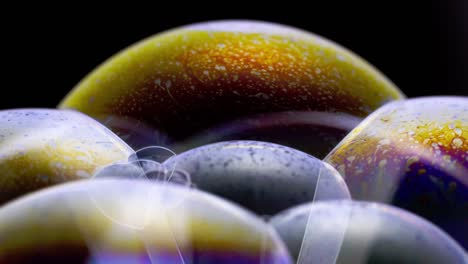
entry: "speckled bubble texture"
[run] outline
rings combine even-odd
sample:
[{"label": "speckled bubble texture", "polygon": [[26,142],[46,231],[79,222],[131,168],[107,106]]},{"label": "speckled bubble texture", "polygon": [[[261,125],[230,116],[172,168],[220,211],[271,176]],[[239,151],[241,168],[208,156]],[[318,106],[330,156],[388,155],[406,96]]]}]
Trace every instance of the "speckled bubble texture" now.
[{"label": "speckled bubble texture", "polygon": [[144,40],[115,55],[98,67],[79,83],[61,103],[58,107],[75,109],[105,121],[109,116],[128,117],[165,132],[176,139],[184,138],[209,127],[257,114],[284,111],[311,111],[340,112],[359,117],[364,117],[388,101],[405,97],[387,78],[358,56],[334,43],[308,32],[282,25],[255,21],[218,21],[191,25],[164,32]]},{"label": "speckled bubble texture", "polygon": [[55,184],[72,180],[85,179],[90,178],[96,168],[120,160],[126,159],[133,151],[127,144],[98,122],[87,116],[75,111],[40,109],[17,109],[0,111],[0,204],[32,191]]},{"label": "speckled bubble texture", "polygon": [[[177,168],[188,172],[192,181],[199,189],[221,196],[238,203],[261,215],[272,215],[291,206],[314,200],[341,199],[349,199],[350,195],[345,183],[339,174],[334,168],[303,152],[287,147],[272,143],[253,141],[230,141],[211,144],[196,148],[173,157],[164,163],[168,165],[176,164]],[[320,192],[315,191],[320,186]],[[320,176],[320,185],[318,184]]]},{"label": "speckled bubble texture", "polygon": [[416,213],[432,221],[455,237],[464,247],[468,247],[468,231],[466,227],[468,216],[468,97],[426,97],[389,103],[369,116],[342,141],[325,159],[337,169],[344,178],[354,199],[359,199],[391,203]]},{"label": "speckled bubble texture", "polygon": [[386,76],[362,58],[336,43],[304,30],[267,22],[242,20],[222,20],[186,25],[150,36],[112,56],[85,76],[60,102],[57,109],[13,109],[0,111],[0,264],[49,263],[125,264],[129,263],[174,264],[283,264],[468,263],[468,97],[434,96],[408,99]]}]

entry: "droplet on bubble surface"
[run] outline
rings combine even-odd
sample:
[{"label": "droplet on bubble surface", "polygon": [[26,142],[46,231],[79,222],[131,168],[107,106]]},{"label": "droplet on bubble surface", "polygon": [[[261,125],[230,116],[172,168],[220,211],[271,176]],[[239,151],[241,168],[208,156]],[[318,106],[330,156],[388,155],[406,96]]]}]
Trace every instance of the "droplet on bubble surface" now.
[{"label": "droplet on bubble surface", "polygon": [[[261,215],[270,215],[295,205],[313,200],[342,199],[349,199],[349,192],[342,178],[335,169],[319,160],[305,153],[288,147],[266,142],[252,141],[228,141],[202,146],[179,154],[168,160],[163,164],[168,165],[177,164],[177,168],[188,172],[192,181],[198,189],[212,193],[235,202]],[[320,192],[316,192],[319,176],[320,174]]]},{"label": "droplet on bubble surface", "polygon": [[433,222],[451,235],[466,249],[468,248],[468,230],[466,226],[468,216],[468,143],[468,97],[425,97],[389,103],[372,114],[350,133],[325,159],[343,175],[354,199],[377,201],[393,204],[415,213]]},{"label": "droplet on bubble surface", "polygon": [[[103,180],[85,181],[66,184],[50,188],[17,200],[0,209],[0,260],[10,263],[20,263],[33,260],[50,262],[57,261],[64,263],[115,263],[119,261],[127,261],[131,263],[180,263],[207,264],[216,263],[241,264],[246,263],[250,264],[265,263],[288,264],[292,262],[282,242],[274,231],[262,220],[243,209],[217,197],[195,190],[188,190],[175,185],[162,185],[157,182],[147,182],[131,180]],[[175,208],[167,208],[160,202],[146,199],[148,191],[166,197],[186,196],[185,201]],[[141,223],[141,219],[145,219],[143,227],[139,229],[116,222],[101,213],[91,197],[102,202],[101,208],[133,223]],[[127,197],[130,189],[132,197]]]}]

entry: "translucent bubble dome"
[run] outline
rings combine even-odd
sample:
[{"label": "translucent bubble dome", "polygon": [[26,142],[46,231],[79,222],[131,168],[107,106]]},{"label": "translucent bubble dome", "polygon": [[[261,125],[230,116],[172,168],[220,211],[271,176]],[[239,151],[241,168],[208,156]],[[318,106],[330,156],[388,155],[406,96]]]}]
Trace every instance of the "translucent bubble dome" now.
[{"label": "translucent bubble dome", "polygon": [[73,111],[41,109],[0,110],[0,204],[31,191],[48,186],[66,181],[89,178],[97,167],[103,166],[124,159],[133,152],[131,148],[109,130],[93,119],[80,113]]},{"label": "translucent bubble dome", "polygon": [[[267,263],[288,264],[292,262],[282,243],[272,228],[260,219],[244,210],[228,202],[208,194],[171,185],[128,180],[96,180],[65,184],[35,193],[11,203],[0,209],[0,261],[7,263],[21,263],[25,261],[54,261],[64,263],[189,263],[195,264],[226,263]],[[176,207],[168,207],[168,200],[174,197],[180,198]]]},{"label": "translucent bubble dome", "polygon": [[466,227],[468,219],[468,97],[427,97],[390,103],[381,108],[368,117],[343,140],[325,159],[342,174],[349,188],[353,198],[391,203],[420,215],[435,223],[454,237],[466,248],[468,248],[468,231]]},{"label": "translucent bubble dome", "polygon": [[342,178],[336,170],[327,164],[303,152],[287,147],[272,143],[255,141],[227,141],[198,147],[175,156],[164,162],[165,166],[176,164],[177,169],[184,170],[191,176],[191,180],[197,188],[220,196],[235,202],[261,215],[267,215],[274,214],[291,206],[314,200],[341,199],[349,199],[349,192]]},{"label": "translucent bubble dome", "polygon": [[212,143],[233,140],[247,140],[264,141],[278,144],[294,148],[303,151],[320,159],[324,158],[348,133],[362,121],[363,119],[344,113],[309,111],[287,111],[264,114],[260,114],[243,118],[214,127],[209,128],[181,142],[174,143],[172,147],[179,152],[188,150],[188,149]]},{"label": "translucent bubble dome", "polygon": [[297,264],[315,263],[330,264],[334,263],[345,264],[378,263],[424,263],[433,264],[444,263],[465,264],[468,258],[465,251],[448,235],[430,222],[411,213],[388,205],[375,203],[348,201],[324,201],[315,203],[304,204],[285,211],[272,218],[271,222],[287,245],[291,252],[298,260]]},{"label": "translucent bubble dome", "polygon": [[207,128],[240,118],[257,114],[284,111],[307,111],[340,112],[363,118],[388,101],[404,98],[403,93],[381,73],[361,58],[337,44],[309,32],[283,25],[257,21],[229,21],[215,21],[194,24],[167,31],[141,41],[117,54],[98,67],[80,82],[61,103],[59,107],[76,109],[101,120],[106,120],[109,116],[130,117],[161,131],[176,139],[181,139]]}]

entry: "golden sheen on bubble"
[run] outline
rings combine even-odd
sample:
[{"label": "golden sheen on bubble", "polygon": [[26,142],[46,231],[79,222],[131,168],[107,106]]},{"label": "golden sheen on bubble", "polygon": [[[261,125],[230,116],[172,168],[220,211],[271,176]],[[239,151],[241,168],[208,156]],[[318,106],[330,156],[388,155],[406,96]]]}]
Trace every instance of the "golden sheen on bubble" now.
[{"label": "golden sheen on bubble", "polygon": [[194,263],[213,264],[217,263],[240,264],[274,263],[281,264],[292,264],[291,258],[275,231],[261,219],[243,209],[212,195],[192,189],[188,189],[173,185],[127,180],[89,180],[64,184],[43,190],[13,202],[0,209],[0,263],[7,263],[73,263]]},{"label": "golden sheen on bubble", "polygon": [[109,130],[93,119],[75,111],[40,109],[17,109],[0,111],[0,204],[37,189],[66,181],[89,178],[97,167],[103,166],[113,162],[125,159],[134,151]]},{"label": "golden sheen on bubble", "polygon": [[336,44],[312,33],[282,25],[263,22],[234,20],[209,22],[190,25],[164,32],[144,40],[115,55],[101,65],[80,82],[60,104],[59,108],[73,108],[105,121],[108,116],[128,117],[139,120],[168,134],[175,139],[183,138],[201,130],[236,119],[257,114],[285,111],[309,111],[340,112],[363,118],[386,102],[404,97],[397,87],[377,70],[355,54]]},{"label": "golden sheen on bubble", "polygon": [[468,97],[427,97],[389,103],[372,114],[350,133],[325,159],[343,175],[353,198],[391,203],[416,213],[434,222],[460,242],[464,247],[468,249],[468,230],[466,226],[468,219]]}]

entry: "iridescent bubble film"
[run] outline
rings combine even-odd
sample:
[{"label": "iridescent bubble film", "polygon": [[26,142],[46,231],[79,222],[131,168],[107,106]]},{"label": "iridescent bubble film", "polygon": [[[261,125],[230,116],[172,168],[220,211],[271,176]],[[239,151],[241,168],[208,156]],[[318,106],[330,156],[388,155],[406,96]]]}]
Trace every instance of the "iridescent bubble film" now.
[{"label": "iridescent bubble film", "polygon": [[81,80],[60,103],[58,108],[73,110],[19,109],[0,111],[0,263],[100,263],[226,264],[445,263],[468,264],[468,97],[429,97],[405,100],[405,95],[379,71],[359,56],[335,43],[312,33],[284,25],[258,21],[226,20],[191,24],[160,33],[140,41],[108,59]]},{"label": "iridescent bubble film", "polygon": [[466,248],[468,247],[468,163],[468,97],[427,97],[390,103],[375,112],[367,118],[344,139],[325,159],[337,169],[343,176],[351,192],[353,198],[391,203],[420,215],[435,223],[450,234]]},{"label": "iridescent bubble film", "polygon": [[305,152],[319,158],[323,158],[355,127],[359,124],[362,119],[348,114],[341,113],[310,111],[290,111],[286,112],[282,112],[262,114],[240,119],[205,130],[181,142],[176,142],[172,147],[179,151],[205,145],[211,143],[232,140],[250,140],[270,142],[294,148]]},{"label": "iridescent bubble film", "polygon": [[270,221],[290,250],[294,257],[298,259],[298,264],[313,263],[329,264],[334,263],[435,263],[451,263],[464,264],[468,258],[463,248],[444,232],[428,221],[409,212],[387,205],[367,202],[345,201],[323,201],[321,202],[304,204],[287,210],[273,217]]},{"label": "iridescent bubble film", "polygon": [[[224,200],[205,193],[172,185],[163,186],[159,183],[130,180],[106,180],[102,179],[65,184],[35,193],[11,203],[0,209],[0,262],[5,263],[23,263],[27,261],[66,263],[206,263],[265,263],[286,264],[293,263],[279,238],[271,227],[252,214]],[[164,201],[167,196],[185,196],[184,201],[175,207],[166,207]],[[148,194],[153,197],[160,196],[161,199],[148,200]]]},{"label": "iridescent bubble film", "polygon": [[[231,21],[217,21],[188,25],[158,34],[133,45],[105,62],[85,77],[64,99],[58,107],[75,109],[103,121],[111,117],[136,119],[135,129],[139,129],[141,124],[161,132],[176,140],[184,139],[208,128],[258,114],[288,111],[313,111],[349,114],[358,117],[364,117],[388,101],[404,98],[403,93],[381,73],[361,58],[337,44],[309,32],[283,25],[265,22],[235,20]],[[164,145],[152,141],[149,145]]]},{"label": "iridescent bubble film", "polygon": [[[127,162],[120,162],[111,164],[96,170],[91,179],[95,180],[108,179],[138,180],[147,183],[156,182],[160,184],[163,191],[167,184],[174,184],[186,188],[194,188],[195,186],[191,180],[191,175],[187,172],[180,169],[176,169],[176,163],[169,164],[159,163],[167,160],[167,159],[176,155],[173,151],[167,148],[158,146],[149,146],[136,151],[129,156]],[[150,193],[146,193],[148,201],[153,202],[156,200],[164,204],[165,208],[173,207],[177,207],[180,203],[184,203],[185,196],[154,196]],[[126,223],[126,220],[114,218],[108,214],[109,217],[122,224],[136,228],[143,228],[142,222],[135,225],[134,223]],[[96,205],[100,209],[98,201]],[[107,214],[103,209],[102,213]],[[139,191],[137,192],[140,196]]]},{"label": "iridescent bubble film", "polygon": [[93,115],[93,116],[112,131],[134,149],[141,149],[146,147],[155,145],[160,146],[168,146],[174,142],[167,134],[151,125],[133,118],[127,116],[107,115]]},{"label": "iridescent bubble film", "polygon": [[55,184],[73,180],[86,179],[90,178],[96,168],[124,159],[134,151],[128,145],[100,123],[85,115],[74,111],[45,109],[15,109],[0,111],[0,204],[32,191]]}]

